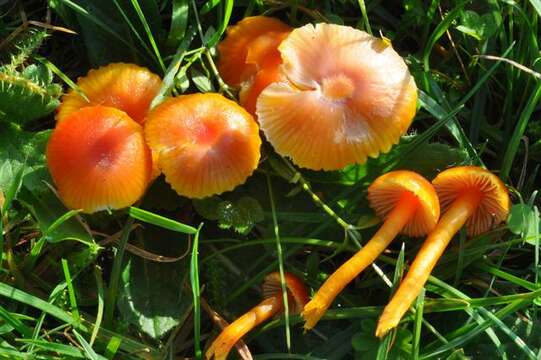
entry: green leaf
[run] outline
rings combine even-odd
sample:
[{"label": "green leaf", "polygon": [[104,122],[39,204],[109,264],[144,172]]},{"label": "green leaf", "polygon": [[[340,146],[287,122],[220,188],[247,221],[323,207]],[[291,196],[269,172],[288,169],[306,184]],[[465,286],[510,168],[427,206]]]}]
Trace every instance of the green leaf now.
[{"label": "green leaf", "polygon": [[522,236],[525,242],[526,242],[535,246],[538,235],[541,231],[539,214],[534,208],[529,205],[521,203],[523,204],[517,204],[512,206],[507,223],[509,230],[514,234]]},{"label": "green leaf", "polygon": [[[46,86],[42,86],[29,79],[17,75],[13,75],[0,72],[0,120],[22,124],[45,116],[52,112],[59,104],[59,97],[61,93],[61,89],[59,85],[55,84],[50,84]],[[45,76],[42,74],[30,73],[31,76]]]},{"label": "green leaf", "polygon": [[457,26],[456,29],[480,41],[485,40],[489,38],[497,32],[498,28],[497,21],[492,13],[480,15],[474,11],[467,10],[462,13],[460,25]]},{"label": "green leaf", "polygon": [[[47,237],[47,241],[53,243],[68,240],[74,240],[82,242],[88,245],[93,244],[94,240],[81,223],[74,218],[70,212],[67,218],[62,218],[68,211],[57,196],[46,184],[52,182],[46,169],[43,167],[33,171],[25,176],[23,186],[19,192],[18,199],[32,214],[36,220],[38,226],[43,234]],[[64,220],[60,223],[56,222],[60,217]]]},{"label": "green leaf", "polygon": [[218,221],[218,226],[223,229],[232,229],[241,234],[248,234],[256,224],[264,220],[264,214],[263,209],[257,200],[248,196],[244,196],[238,199],[224,200],[217,196],[207,198],[194,200],[193,204],[196,210],[200,215],[209,220]]},{"label": "green leaf", "polygon": [[[126,254],[127,261],[124,266],[121,276],[117,305],[123,318],[138,329],[154,339],[159,339],[181,322],[182,316],[187,310],[191,303],[191,297],[184,293],[184,280],[187,273],[187,262],[185,258],[173,263],[163,263],[152,261],[127,253]],[[182,238],[181,242],[177,233],[149,225],[144,228],[142,243],[135,245],[153,253],[166,254],[170,256],[177,256],[185,252],[186,243]]]}]

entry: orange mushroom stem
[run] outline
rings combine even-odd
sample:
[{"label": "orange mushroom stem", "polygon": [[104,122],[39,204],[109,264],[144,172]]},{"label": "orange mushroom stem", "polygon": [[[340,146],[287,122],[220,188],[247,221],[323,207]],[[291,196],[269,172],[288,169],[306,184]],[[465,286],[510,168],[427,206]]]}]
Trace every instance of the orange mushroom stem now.
[{"label": "orange mushroom stem", "polygon": [[[274,272],[266,276],[263,286],[263,290],[264,300],[225,328],[213,342],[205,354],[205,359],[224,360],[226,359],[232,347],[248,332],[263,322],[284,311],[284,304],[279,272]],[[290,273],[285,273],[289,310],[292,313],[298,313],[308,300],[307,290],[301,279]]]},{"label": "orange mushroom stem", "polygon": [[467,166],[452,168],[442,172],[432,181],[440,199],[441,206],[445,211],[435,228],[426,239],[414,260],[406,276],[391,300],[384,309],[377,326],[376,336],[382,337],[391,329],[397,326],[402,317],[416,298],[429,277],[438,260],[453,237],[463,226],[467,226],[468,235],[475,236],[487,231],[507,218],[510,202],[507,189],[500,179],[488,171],[478,167]]},{"label": "orange mushroom stem", "polygon": [[335,271],[325,282],[312,299],[304,308],[302,315],[306,321],[305,329],[312,329],[325,313],[336,297],[344,288],[348,284],[377,258],[400,232],[413,236],[422,236],[434,228],[439,217],[439,205],[436,193],[430,182],[414,172],[408,171],[394,171],[378,177],[368,189],[368,198],[371,206],[381,218],[385,219],[382,226],[367,244],[352,257]]}]

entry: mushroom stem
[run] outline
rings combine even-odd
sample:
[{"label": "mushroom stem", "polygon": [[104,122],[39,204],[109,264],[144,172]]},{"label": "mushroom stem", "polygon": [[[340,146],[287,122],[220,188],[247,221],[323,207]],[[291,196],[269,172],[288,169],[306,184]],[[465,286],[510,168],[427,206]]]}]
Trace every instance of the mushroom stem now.
[{"label": "mushroom stem", "polygon": [[409,271],[391,300],[386,306],[378,322],[376,332],[376,336],[381,338],[391,329],[397,326],[400,320],[418,295],[429,277],[438,260],[453,237],[464,225],[474,212],[479,204],[481,193],[474,191],[468,191],[457,198],[450,206],[433,230],[426,239],[410,267]]},{"label": "mushroom stem", "polygon": [[305,330],[311,330],[324,314],[337,296],[345,287],[349,283],[367,267],[375,261],[377,257],[381,254],[409,221],[415,213],[418,203],[414,194],[410,192],[404,192],[394,208],[389,214],[381,227],[372,238],[365,246],[346,262],[337,269],[325,282],[312,299],[304,308],[302,315],[306,322],[304,326]]},{"label": "mushroom stem", "polygon": [[225,328],[213,342],[205,354],[205,359],[208,360],[212,359],[217,360],[225,360],[232,347],[247,333],[252,329],[283,310],[283,302],[281,292],[275,295],[267,298]]}]

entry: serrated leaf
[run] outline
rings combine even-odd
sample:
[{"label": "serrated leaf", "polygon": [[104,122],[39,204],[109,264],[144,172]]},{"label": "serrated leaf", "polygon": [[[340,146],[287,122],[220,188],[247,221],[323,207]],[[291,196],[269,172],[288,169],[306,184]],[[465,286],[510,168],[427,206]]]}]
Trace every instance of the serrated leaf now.
[{"label": "serrated leaf", "polygon": [[262,207],[256,199],[248,196],[244,196],[238,199],[224,200],[217,196],[207,198],[193,201],[194,207],[200,215],[209,220],[218,221],[218,226],[223,229],[232,229],[241,234],[245,234],[249,233],[255,224],[264,220],[264,213]]},{"label": "serrated leaf", "polygon": [[32,81],[21,76],[4,74],[0,72],[0,121],[7,121],[19,124],[22,124],[45,116],[52,112],[59,104],[60,88],[57,84],[52,84],[47,87],[43,87]]}]

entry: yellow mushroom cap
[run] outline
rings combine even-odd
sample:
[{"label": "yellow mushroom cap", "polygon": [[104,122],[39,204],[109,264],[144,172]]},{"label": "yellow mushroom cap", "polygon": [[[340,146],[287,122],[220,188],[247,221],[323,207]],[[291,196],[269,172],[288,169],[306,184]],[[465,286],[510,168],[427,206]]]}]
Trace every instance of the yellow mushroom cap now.
[{"label": "yellow mushroom cap", "polygon": [[158,167],[162,170],[166,180],[178,194],[192,198],[201,198],[231,190],[245,182],[259,164],[261,142],[257,124],[251,115],[236,103],[218,94],[207,93],[186,95],[168,99],[151,111],[145,124],[145,135],[151,149],[158,154]]},{"label": "yellow mushroom cap", "polygon": [[[308,295],[308,291],[302,280],[293,274],[285,271],[284,275],[285,283],[288,295],[289,311],[293,314],[300,313],[303,309],[309,299]],[[262,286],[263,294],[264,298],[268,298],[282,293],[280,273],[278,272],[272,272],[265,277],[265,280]]]},{"label": "yellow mushroom cap", "polygon": [[467,230],[469,236],[475,236],[491,229],[507,219],[510,206],[510,201],[508,191],[505,185],[498,177],[487,170],[476,166],[461,166],[448,169],[440,173],[432,182],[438,194],[442,211],[445,211],[457,197],[469,192],[473,192],[480,195],[479,203],[474,213],[466,222]]},{"label": "yellow mushroom cap", "polygon": [[120,209],[131,205],[143,195],[150,180],[152,163],[150,151],[145,142],[142,127],[123,112],[114,108],[101,106],[84,107],[68,116],[62,122],[58,123],[49,140],[46,153],[48,166],[61,198],[67,207],[73,209],[82,209],[87,214],[106,209]]},{"label": "yellow mushroom cap", "polygon": [[414,195],[411,206],[416,206],[415,213],[403,229],[401,233],[414,237],[423,236],[430,232],[436,225],[439,219],[440,213],[440,207],[438,197],[434,188],[431,183],[422,176],[414,172],[405,170],[399,170],[390,172],[379,177],[368,187],[368,198],[370,205],[381,219],[385,219],[394,208],[404,193],[410,193]]},{"label": "yellow mushroom cap", "polygon": [[90,102],[86,101],[80,94],[72,89],[63,97],[56,116],[57,121],[61,121],[68,115],[82,107],[94,105],[101,105],[113,107],[124,111],[134,120],[142,125],[150,107],[151,102],[158,93],[161,85],[161,78],[147,69],[134,64],[118,63],[113,63],[97,69],[91,69],[85,77],[80,77],[77,83],[80,89],[86,95]]},{"label": "yellow mushroom cap", "polygon": [[283,39],[291,30],[289,26],[277,19],[263,16],[245,17],[235,25],[228,27],[226,37],[218,46],[219,57],[218,68],[220,75],[226,83],[233,86],[237,86],[252,77],[260,69],[280,63],[280,54],[277,49],[278,46]]},{"label": "yellow mushroom cap", "polygon": [[316,170],[322,169],[329,170],[338,169],[353,163],[364,163],[368,156],[375,157],[381,152],[387,152],[407,130],[416,112],[417,90],[414,80],[402,58],[382,40],[352,27],[329,24],[310,24],[294,30],[279,46],[283,64],[280,68],[288,80],[270,84],[260,95],[257,102],[258,121],[268,140],[280,154],[290,157],[297,165]]}]

